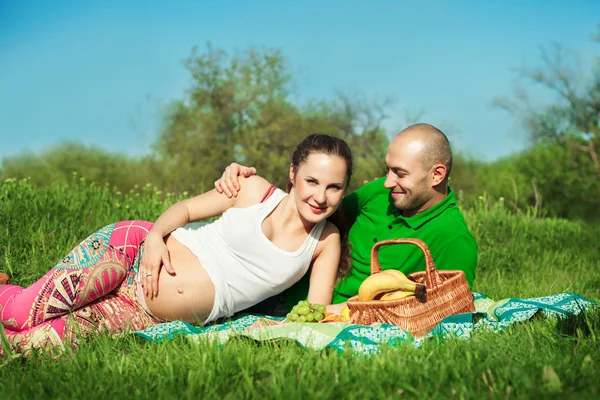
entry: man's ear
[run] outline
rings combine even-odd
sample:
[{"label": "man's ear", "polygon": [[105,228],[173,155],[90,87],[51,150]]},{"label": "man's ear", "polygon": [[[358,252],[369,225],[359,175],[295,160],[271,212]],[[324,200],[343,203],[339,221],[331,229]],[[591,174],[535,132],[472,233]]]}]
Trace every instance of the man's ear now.
[{"label": "man's ear", "polygon": [[443,182],[446,177],[447,170],[445,166],[443,164],[437,163],[433,166],[432,171],[432,186],[436,186]]}]

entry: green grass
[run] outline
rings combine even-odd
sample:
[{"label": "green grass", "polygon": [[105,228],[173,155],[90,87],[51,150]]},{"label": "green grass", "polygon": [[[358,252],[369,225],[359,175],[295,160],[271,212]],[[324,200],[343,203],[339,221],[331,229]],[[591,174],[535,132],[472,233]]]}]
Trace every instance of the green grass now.
[{"label": "green grass", "polygon": [[[426,341],[419,349],[406,344],[396,348],[384,348],[380,354],[367,357],[329,351],[309,352],[288,341],[259,343],[241,337],[231,340],[218,349],[215,343],[193,343],[181,338],[162,344],[152,344],[133,336],[113,337],[103,335],[83,342],[76,351],[68,350],[60,356],[38,352],[27,358],[19,357],[0,359],[0,392],[2,398],[207,398],[245,399],[255,398],[330,399],[382,399],[406,397],[437,398],[576,398],[591,399],[600,398],[600,311],[592,311],[582,315],[559,321],[542,318],[513,326],[504,333],[476,332],[470,340]],[[480,256],[475,289],[493,298],[542,296],[567,291],[573,291],[594,301],[600,300],[600,229],[594,225],[562,220],[537,219],[530,215],[511,215],[500,202],[484,199],[464,213],[479,244]],[[25,181],[0,182],[0,270],[8,271],[16,283],[29,285],[92,231],[112,222],[125,219],[155,219],[167,205],[177,200],[176,196],[158,193],[155,188],[145,187],[125,194],[76,179],[70,184],[56,184],[39,190]]]}]

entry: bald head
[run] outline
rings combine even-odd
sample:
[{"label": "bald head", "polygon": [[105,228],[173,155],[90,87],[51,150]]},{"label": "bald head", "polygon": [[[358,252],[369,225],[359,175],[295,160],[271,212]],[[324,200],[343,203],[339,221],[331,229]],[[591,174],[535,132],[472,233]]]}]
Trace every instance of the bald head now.
[{"label": "bald head", "polygon": [[394,137],[390,145],[397,146],[402,146],[409,151],[419,157],[425,171],[431,169],[436,163],[440,163],[446,167],[446,176],[444,180],[446,184],[452,167],[452,154],[450,144],[445,134],[440,130],[430,124],[420,123],[409,126]]}]

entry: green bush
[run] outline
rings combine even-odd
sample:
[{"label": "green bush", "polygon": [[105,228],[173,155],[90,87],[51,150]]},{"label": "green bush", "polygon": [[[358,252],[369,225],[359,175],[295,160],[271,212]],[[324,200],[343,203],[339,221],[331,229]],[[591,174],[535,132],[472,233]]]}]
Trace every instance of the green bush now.
[{"label": "green bush", "polygon": [[458,158],[451,182],[452,186],[459,192],[466,206],[470,206],[476,203],[480,195],[484,193],[489,197],[496,200],[503,198],[507,207],[515,213],[524,213],[533,212],[540,216],[552,216],[562,218],[586,220],[600,220],[600,208],[597,203],[600,196],[600,182],[589,155],[560,144],[544,142],[540,143],[525,151],[494,162],[488,163]]},{"label": "green bush", "polygon": [[123,154],[109,152],[96,147],[90,147],[77,143],[67,142],[48,149],[39,154],[23,153],[3,159],[0,171],[0,179],[4,180],[12,178],[21,179],[27,178],[35,185],[43,186],[56,182],[69,182],[74,172],[91,182],[102,184],[107,183],[111,186],[115,186],[124,192],[138,185],[149,183],[163,187],[167,184],[165,174],[153,157],[134,158]]}]

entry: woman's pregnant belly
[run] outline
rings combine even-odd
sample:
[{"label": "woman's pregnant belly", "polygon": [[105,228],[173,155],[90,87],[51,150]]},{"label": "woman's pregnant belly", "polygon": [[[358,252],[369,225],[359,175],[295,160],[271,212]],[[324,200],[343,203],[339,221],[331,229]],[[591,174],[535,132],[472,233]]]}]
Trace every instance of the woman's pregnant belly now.
[{"label": "woman's pregnant belly", "polygon": [[215,297],[215,288],[210,278],[195,255],[185,246],[170,235],[165,239],[169,251],[171,263],[177,275],[170,275],[163,266],[160,271],[157,296],[151,299],[146,295],[145,300],[149,310],[156,316],[168,321],[181,320],[192,323],[203,323],[212,311]]}]

